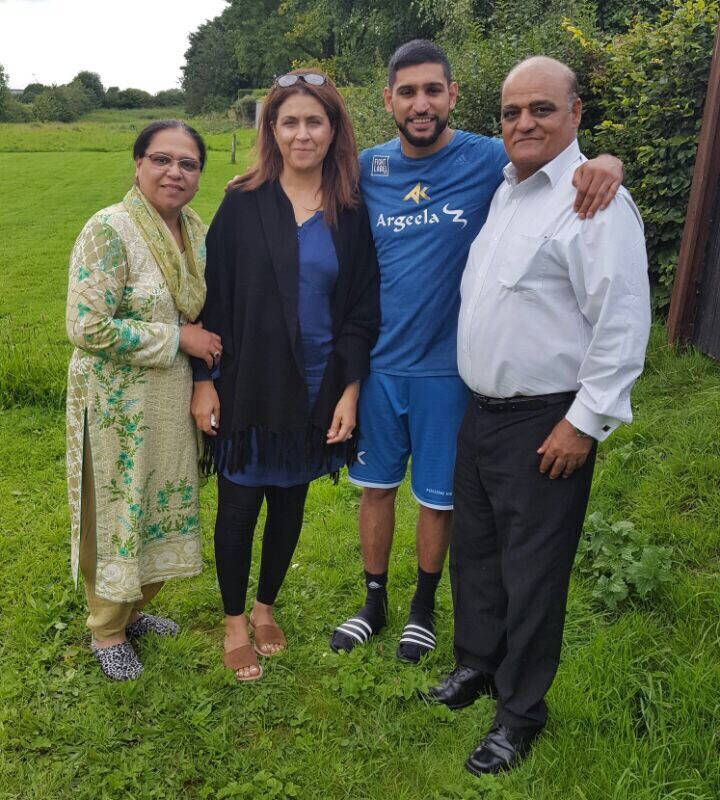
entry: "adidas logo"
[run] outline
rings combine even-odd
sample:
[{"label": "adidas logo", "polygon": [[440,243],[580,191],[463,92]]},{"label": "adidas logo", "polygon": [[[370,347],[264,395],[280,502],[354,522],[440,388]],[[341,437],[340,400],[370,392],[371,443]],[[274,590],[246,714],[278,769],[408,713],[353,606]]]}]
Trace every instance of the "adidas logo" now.
[{"label": "adidas logo", "polygon": [[469,163],[468,160],[464,154],[461,154],[452,164],[459,165],[465,164]]}]

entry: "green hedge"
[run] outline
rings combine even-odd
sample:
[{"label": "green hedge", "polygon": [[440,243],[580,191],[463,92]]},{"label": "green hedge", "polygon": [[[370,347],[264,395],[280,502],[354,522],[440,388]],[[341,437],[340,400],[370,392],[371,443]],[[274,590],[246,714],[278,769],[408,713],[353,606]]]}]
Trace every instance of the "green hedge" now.
[{"label": "green hedge", "polygon": [[343,96],[355,130],[358,147],[363,149],[385,141],[397,135],[397,129],[391,116],[385,110],[383,100],[383,89],[386,84],[386,70],[378,69],[372,83],[366,86],[358,87],[341,87],[340,91]]},{"label": "green hedge", "polygon": [[[609,151],[624,160],[627,186],[641,210],[645,224],[655,309],[663,310],[667,305],[674,275],[691,182],[717,24],[720,17],[719,0],[669,1],[659,16],[654,2],[650,22],[635,16],[626,32],[611,38],[597,27],[597,6],[588,0],[504,0],[500,15],[498,2],[492,26],[469,25],[464,39],[445,42],[461,95],[452,121],[455,126],[487,135],[499,135],[500,88],[505,75],[520,59],[537,54],[551,55],[567,63],[577,71],[584,103],[581,145],[587,156]],[[396,130],[382,103],[382,88],[386,81],[384,70],[378,70],[375,80],[368,86],[343,90],[361,148],[394,137]]]},{"label": "green hedge", "polygon": [[626,183],[641,211],[645,224],[655,306],[662,309],[667,305],[672,287],[692,179],[716,29],[720,15],[719,3],[714,1],[675,2],[672,8],[662,12],[656,25],[636,21],[626,34],[609,43],[585,42],[586,49],[594,51],[598,59],[590,80],[603,118],[593,131],[595,147],[618,155],[625,163]]}]

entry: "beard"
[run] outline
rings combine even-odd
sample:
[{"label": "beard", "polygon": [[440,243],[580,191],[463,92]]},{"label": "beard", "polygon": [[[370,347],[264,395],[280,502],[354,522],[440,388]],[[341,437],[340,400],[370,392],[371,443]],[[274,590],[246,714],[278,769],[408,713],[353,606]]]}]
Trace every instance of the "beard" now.
[{"label": "beard", "polygon": [[438,139],[446,128],[448,123],[448,117],[443,118],[437,117],[435,120],[435,125],[431,132],[422,136],[418,136],[410,133],[406,125],[395,117],[393,118],[398,129],[411,146],[421,148],[426,147],[430,147],[435,144]]}]

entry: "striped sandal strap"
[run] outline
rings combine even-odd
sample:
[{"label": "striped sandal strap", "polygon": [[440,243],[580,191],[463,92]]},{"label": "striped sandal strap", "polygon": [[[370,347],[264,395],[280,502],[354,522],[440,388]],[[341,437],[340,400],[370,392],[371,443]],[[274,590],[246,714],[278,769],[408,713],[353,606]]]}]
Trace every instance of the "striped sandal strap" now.
[{"label": "striped sandal strap", "polygon": [[418,624],[408,622],[404,628],[400,640],[400,644],[413,644],[419,646],[427,651],[435,649],[437,642],[436,636],[432,630]]},{"label": "striped sandal strap", "polygon": [[361,617],[354,617],[347,620],[335,629],[335,632],[339,632],[351,637],[359,643],[363,644],[367,642],[373,634],[372,628],[368,622]]}]

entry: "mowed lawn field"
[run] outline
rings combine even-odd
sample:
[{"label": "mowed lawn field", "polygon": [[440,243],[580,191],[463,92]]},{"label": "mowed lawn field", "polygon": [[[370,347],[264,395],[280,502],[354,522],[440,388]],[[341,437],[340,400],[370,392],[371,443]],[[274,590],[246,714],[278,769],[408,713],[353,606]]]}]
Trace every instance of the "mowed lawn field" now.
[{"label": "mowed lawn field", "polygon": [[[213,480],[201,491],[206,569],[199,579],[169,583],[154,606],[183,625],[176,639],[147,638],[139,648],[146,672],[138,682],[114,685],[102,677],[90,653],[83,596],[71,585],[64,475],[63,381],[69,350],[63,334],[67,257],[77,234],[91,213],[122,198],[133,177],[130,144],[149,114],[101,113],[72,126],[0,125],[0,645],[0,796],[1,800],[132,798],[258,798],[436,800],[717,800],[720,789],[720,366],[696,353],[680,355],[666,346],[663,327],[654,328],[646,372],[635,391],[636,420],[601,447],[590,506],[611,521],[629,520],[654,543],[672,548],[672,577],[655,595],[608,612],[592,595],[594,583],[576,574],[572,582],[562,664],[549,696],[551,721],[525,764],[512,774],[479,780],[463,771],[463,761],[492,721],[494,704],[485,699],[458,713],[428,706],[417,694],[453,666],[451,602],[447,574],[439,587],[438,648],[419,669],[400,664],[393,656],[413,588],[415,506],[406,485],[401,488],[390,578],[391,622],[374,643],[345,657],[330,653],[327,641],[334,625],[355,611],[363,596],[356,521],[359,493],[342,478],[338,487],[323,479],[310,488],[305,529],[276,611],[290,641],[289,653],[266,662],[262,681],[239,686],[221,664],[222,626],[212,549],[215,488]],[[212,151],[194,207],[209,222],[228,179],[247,162],[252,133],[239,132],[239,165],[229,165],[229,133],[207,122]]]}]

